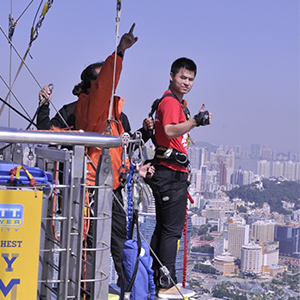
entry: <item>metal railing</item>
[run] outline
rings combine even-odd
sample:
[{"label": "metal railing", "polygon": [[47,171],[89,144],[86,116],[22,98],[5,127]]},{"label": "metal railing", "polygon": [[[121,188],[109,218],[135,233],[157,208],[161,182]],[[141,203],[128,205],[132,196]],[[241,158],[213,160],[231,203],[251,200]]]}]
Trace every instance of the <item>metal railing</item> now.
[{"label": "metal railing", "polygon": [[[43,198],[39,262],[37,299],[55,299],[59,300],[72,299],[80,299],[85,283],[89,286],[90,299],[108,300],[111,223],[112,199],[112,181],[113,181],[111,160],[108,149],[118,147],[122,144],[120,138],[116,136],[111,136],[88,132],[73,132],[29,131],[0,127],[0,141],[15,144],[27,143],[44,146],[35,146],[36,163],[37,167],[46,171],[50,171],[58,177],[54,186],[52,195]],[[86,185],[86,170],[87,160],[84,152],[86,147],[101,147],[102,151],[97,168],[95,186],[90,187],[96,191],[94,196],[95,206],[93,217],[86,216],[84,212],[88,210],[86,199],[87,186]],[[84,242],[90,233],[82,231],[92,219],[94,228],[97,238],[92,239],[92,247],[87,248]],[[92,255],[93,259],[92,270],[93,278],[85,279],[84,270],[87,264],[84,253],[88,250]],[[56,149],[44,145],[67,145],[71,149]]]}]

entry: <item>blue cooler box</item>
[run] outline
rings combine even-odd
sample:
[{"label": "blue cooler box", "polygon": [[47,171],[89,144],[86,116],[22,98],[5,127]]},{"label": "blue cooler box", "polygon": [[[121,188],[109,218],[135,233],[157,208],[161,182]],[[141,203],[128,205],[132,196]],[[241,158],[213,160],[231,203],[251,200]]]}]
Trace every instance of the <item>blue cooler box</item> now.
[{"label": "blue cooler box", "polygon": [[[26,185],[28,186],[30,181],[25,170],[21,169],[20,170],[20,175],[18,179],[17,180],[15,175],[13,178],[13,181],[11,181],[11,170],[15,168],[20,166],[20,164],[17,164],[13,162],[7,161],[1,161],[0,159],[0,184],[8,185],[13,186]],[[55,182],[51,173],[35,167],[30,167],[24,166],[31,175],[36,180],[37,184],[54,184]]]}]

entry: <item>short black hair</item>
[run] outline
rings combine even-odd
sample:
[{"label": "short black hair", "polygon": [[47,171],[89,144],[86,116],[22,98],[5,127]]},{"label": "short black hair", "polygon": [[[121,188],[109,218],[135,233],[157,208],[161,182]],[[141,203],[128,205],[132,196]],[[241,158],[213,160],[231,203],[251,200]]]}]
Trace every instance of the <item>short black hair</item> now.
[{"label": "short black hair", "polygon": [[183,58],[179,58],[173,62],[171,68],[171,72],[172,72],[174,76],[178,73],[181,68],[184,68],[195,73],[195,75],[196,77],[197,67],[193,60],[189,59],[185,57],[181,57]]}]

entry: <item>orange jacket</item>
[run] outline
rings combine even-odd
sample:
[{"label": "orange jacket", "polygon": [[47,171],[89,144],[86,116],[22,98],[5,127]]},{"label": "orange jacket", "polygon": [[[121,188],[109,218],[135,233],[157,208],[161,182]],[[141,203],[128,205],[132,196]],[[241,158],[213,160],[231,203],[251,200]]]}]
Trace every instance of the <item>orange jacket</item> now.
[{"label": "orange jacket", "polygon": [[[79,97],[73,112],[76,118],[76,128],[81,129],[85,131],[103,133],[106,128],[112,90],[113,77],[113,73],[115,54],[112,54],[106,59],[96,80],[92,84],[88,94],[81,93]],[[119,118],[123,107],[124,99],[115,96],[112,111],[112,118],[119,122],[111,122],[111,131],[112,135],[119,136],[125,131]],[[110,153],[112,162],[113,176],[113,189],[116,189],[119,185],[119,175],[118,171],[121,165],[121,158],[122,146],[110,149]],[[99,156],[101,153],[101,148],[95,147],[87,147],[87,152],[96,167],[97,167]],[[117,56],[116,62],[115,85],[115,89],[116,89],[120,76],[123,58]],[[87,184],[94,185],[95,175],[95,169],[89,162],[88,167]]]}]

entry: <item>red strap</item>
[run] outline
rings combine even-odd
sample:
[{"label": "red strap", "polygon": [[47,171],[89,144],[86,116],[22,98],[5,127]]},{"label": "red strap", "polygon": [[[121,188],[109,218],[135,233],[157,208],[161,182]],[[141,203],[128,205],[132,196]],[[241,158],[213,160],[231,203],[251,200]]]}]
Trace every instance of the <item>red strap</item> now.
[{"label": "red strap", "polygon": [[193,205],[194,201],[190,194],[189,193],[188,191],[187,196],[188,194],[188,198]]}]

